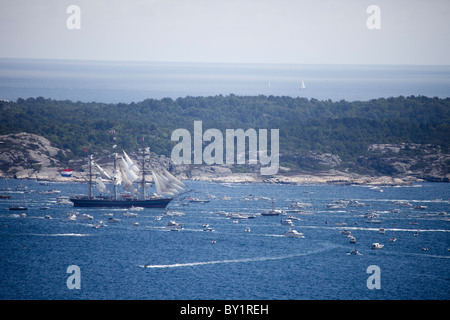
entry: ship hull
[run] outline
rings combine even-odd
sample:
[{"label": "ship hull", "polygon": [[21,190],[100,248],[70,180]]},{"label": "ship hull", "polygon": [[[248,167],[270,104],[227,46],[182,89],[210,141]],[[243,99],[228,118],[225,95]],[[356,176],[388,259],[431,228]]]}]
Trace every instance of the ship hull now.
[{"label": "ship hull", "polygon": [[167,206],[173,198],[161,198],[142,200],[130,199],[118,200],[108,199],[104,199],[74,198],[70,198],[70,201],[74,203],[74,207],[100,207],[123,208],[137,207],[154,208],[166,208]]}]

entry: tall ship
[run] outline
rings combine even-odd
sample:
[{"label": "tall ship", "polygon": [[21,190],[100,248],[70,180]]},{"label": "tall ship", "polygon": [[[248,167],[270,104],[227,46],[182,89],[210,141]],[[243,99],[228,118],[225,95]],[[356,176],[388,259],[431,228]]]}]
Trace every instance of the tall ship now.
[{"label": "tall ship", "polygon": [[[93,160],[93,155],[89,155],[89,177],[86,179],[89,187],[89,191],[88,195],[79,195],[70,197],[69,200],[74,203],[74,207],[104,207],[127,208],[135,207],[154,208],[165,208],[177,195],[186,190],[186,185],[163,168],[160,170],[147,171],[145,166],[146,152],[149,148],[143,148],[142,153],[142,164],[140,169],[124,150],[123,157],[114,152],[113,174],[109,174]],[[157,194],[149,196],[146,193],[150,179],[146,182],[146,175],[151,173],[153,182],[156,188]],[[103,193],[109,191],[104,182],[113,184],[113,195],[104,194],[96,196],[93,195],[94,179],[96,175],[95,185],[98,190]],[[119,196],[118,189],[119,184],[126,193]],[[98,176],[93,173],[93,166],[98,170]]]}]

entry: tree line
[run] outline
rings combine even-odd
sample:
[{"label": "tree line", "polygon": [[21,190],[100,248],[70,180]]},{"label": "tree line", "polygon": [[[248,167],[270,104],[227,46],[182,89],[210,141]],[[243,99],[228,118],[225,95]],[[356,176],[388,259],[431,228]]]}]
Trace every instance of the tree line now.
[{"label": "tree line", "polygon": [[[283,96],[240,96],[232,95],[222,96],[147,99],[137,103],[90,103],[48,99],[42,97],[22,99],[15,101],[0,101],[0,134],[23,132],[38,134],[48,139],[57,147],[69,151],[67,158],[83,157],[86,147],[98,151],[111,149],[112,144],[129,151],[136,151],[141,145],[150,146],[153,152],[169,156],[175,143],[170,140],[172,131],[178,128],[184,128],[192,132],[194,120],[202,120],[204,129],[215,128],[220,130],[231,129],[279,129],[281,162],[289,162],[293,155],[308,151],[337,154],[345,162],[352,162],[366,152],[368,145],[375,143],[414,143],[439,145],[446,151],[450,145],[450,98],[434,98],[418,96],[382,98],[365,101],[338,101],[298,98]],[[291,166],[302,166],[294,161]]]}]

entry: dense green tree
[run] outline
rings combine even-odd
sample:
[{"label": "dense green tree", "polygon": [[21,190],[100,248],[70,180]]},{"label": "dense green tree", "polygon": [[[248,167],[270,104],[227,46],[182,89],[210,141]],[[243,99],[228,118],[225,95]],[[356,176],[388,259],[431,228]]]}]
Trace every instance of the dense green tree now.
[{"label": "dense green tree", "polygon": [[[320,101],[316,99],[296,98],[284,96],[237,96],[232,94],[227,96],[191,97],[172,99],[147,99],[137,103],[124,104],[87,103],[46,99],[41,97],[24,99],[20,98],[15,102],[0,101],[0,134],[27,132],[41,135],[49,139],[55,146],[72,151],[72,157],[84,156],[83,149],[90,146],[100,150],[110,148],[114,142],[121,148],[133,151],[138,149],[142,144],[139,139],[145,136],[145,144],[150,146],[154,152],[169,156],[175,142],[170,141],[172,131],[178,128],[184,128],[193,133],[193,121],[203,120],[203,129],[216,128],[220,130],[233,129],[263,128],[280,130],[280,151],[286,160],[291,155],[309,151],[334,153],[347,162],[355,162],[359,156],[365,153],[369,144],[378,143],[432,143],[446,149],[450,148],[450,98],[443,99],[420,96],[381,98],[368,101]],[[110,130],[115,130],[116,141],[112,141]],[[305,162],[305,166],[313,166]],[[289,163],[296,163],[290,159]]]}]

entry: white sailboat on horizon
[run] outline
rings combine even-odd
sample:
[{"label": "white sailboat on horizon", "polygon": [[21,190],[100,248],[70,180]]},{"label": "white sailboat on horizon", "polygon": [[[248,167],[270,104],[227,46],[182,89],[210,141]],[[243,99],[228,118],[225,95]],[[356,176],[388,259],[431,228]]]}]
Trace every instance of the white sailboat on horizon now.
[{"label": "white sailboat on horizon", "polygon": [[302,90],[306,88],[303,80],[301,80],[301,83],[299,89]]}]

